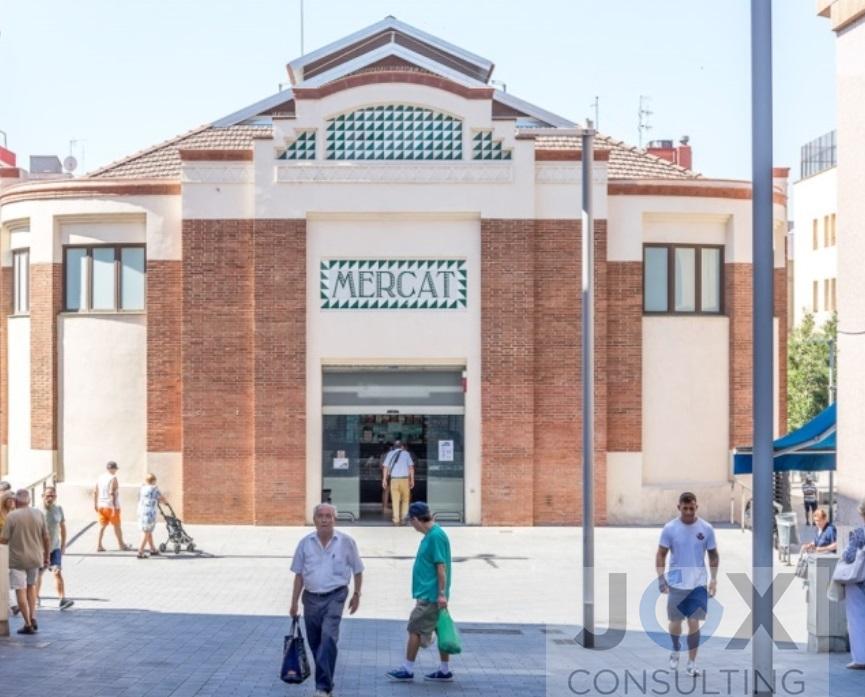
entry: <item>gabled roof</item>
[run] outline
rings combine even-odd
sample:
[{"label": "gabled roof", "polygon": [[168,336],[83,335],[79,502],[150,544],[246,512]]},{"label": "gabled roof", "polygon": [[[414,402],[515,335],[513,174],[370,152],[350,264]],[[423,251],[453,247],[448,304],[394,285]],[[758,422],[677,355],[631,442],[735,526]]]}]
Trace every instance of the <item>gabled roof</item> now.
[{"label": "gabled roof", "polygon": [[493,71],[495,65],[488,60],[396,19],[391,15],[381,21],[296,59],[287,64],[289,77],[293,85],[300,85],[314,75],[327,70],[385,43],[405,44],[417,53],[425,54],[429,57],[436,56],[443,65],[459,70],[466,75],[486,83]]},{"label": "gabled roof", "polygon": [[[218,127],[214,125],[205,125],[101,168],[89,174],[90,178],[157,179],[179,179],[181,170],[180,149],[248,150],[252,148],[254,139],[270,137],[273,128],[268,124],[238,124],[227,127]],[[610,180],[655,179],[691,179],[700,178],[698,174],[650,154],[643,150],[603,135],[598,135],[595,142],[598,149],[609,150],[608,176]],[[535,139],[536,148],[546,150],[581,150],[581,139],[575,136],[538,135]]]}]

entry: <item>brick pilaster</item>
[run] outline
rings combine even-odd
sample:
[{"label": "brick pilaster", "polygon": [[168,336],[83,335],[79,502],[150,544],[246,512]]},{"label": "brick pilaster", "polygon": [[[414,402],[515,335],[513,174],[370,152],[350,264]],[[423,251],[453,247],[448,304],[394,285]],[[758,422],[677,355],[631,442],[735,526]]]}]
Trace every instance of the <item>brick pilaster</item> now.
[{"label": "brick pilaster", "polygon": [[254,230],[255,332],[254,372],[255,418],[254,520],[258,524],[304,524],[306,494],[306,220],[256,220]]},{"label": "brick pilaster", "polygon": [[482,402],[482,523],[489,525],[531,525],[533,521],[534,419],[534,264],[535,220],[483,219],[481,223],[481,276]]},{"label": "brick pilaster", "polygon": [[147,339],[147,452],[181,452],[181,399],[182,393],[181,356],[182,262],[175,260],[148,260],[146,277]]},{"label": "brick pilaster", "polygon": [[31,359],[31,449],[56,451],[58,440],[57,417],[58,413],[57,318],[62,302],[62,264],[38,263],[30,266],[30,337]]},{"label": "brick pilaster", "polygon": [[183,220],[182,301],[182,432],[184,515],[190,522],[251,523],[254,519],[254,337],[253,221],[249,220]]},{"label": "brick pilaster", "polygon": [[[8,423],[9,419],[8,406],[8,317],[12,314],[13,308],[13,267],[1,267],[0,272],[0,445],[8,446]],[[4,460],[0,460],[0,476],[8,473],[8,463]]]},{"label": "brick pilaster", "polygon": [[753,366],[752,343],[753,330],[752,323],[752,265],[748,263],[726,263],[725,268],[725,308],[729,318],[730,419],[729,426],[731,448],[751,444],[753,431],[752,424],[752,406]]}]

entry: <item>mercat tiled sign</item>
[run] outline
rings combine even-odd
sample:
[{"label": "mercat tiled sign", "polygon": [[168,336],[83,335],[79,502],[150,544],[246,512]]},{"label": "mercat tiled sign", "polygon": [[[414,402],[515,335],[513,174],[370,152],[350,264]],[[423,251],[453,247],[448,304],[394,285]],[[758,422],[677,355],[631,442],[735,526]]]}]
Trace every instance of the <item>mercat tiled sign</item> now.
[{"label": "mercat tiled sign", "polygon": [[467,308],[467,273],[465,260],[443,259],[333,259],[320,261],[320,297],[322,309],[359,310],[393,309],[408,310],[449,310]]}]

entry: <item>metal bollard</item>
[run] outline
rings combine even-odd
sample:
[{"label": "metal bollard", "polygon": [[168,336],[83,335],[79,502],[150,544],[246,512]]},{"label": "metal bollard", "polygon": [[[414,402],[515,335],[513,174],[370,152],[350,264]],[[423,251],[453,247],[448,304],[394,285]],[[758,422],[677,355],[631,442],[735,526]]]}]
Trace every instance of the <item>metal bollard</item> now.
[{"label": "metal bollard", "polygon": [[0,545],[0,636],[9,637],[9,620],[8,616],[9,610],[9,551],[7,545]]}]

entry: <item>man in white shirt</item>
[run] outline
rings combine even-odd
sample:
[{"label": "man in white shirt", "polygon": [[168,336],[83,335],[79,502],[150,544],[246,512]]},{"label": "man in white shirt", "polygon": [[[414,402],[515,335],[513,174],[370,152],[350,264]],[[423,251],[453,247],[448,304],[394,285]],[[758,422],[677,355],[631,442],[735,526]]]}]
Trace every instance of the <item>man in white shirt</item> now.
[{"label": "man in white shirt", "polygon": [[394,525],[401,525],[407,517],[411,493],[415,483],[414,478],[415,474],[414,461],[411,454],[402,442],[398,440],[394,443],[394,448],[387,456],[384,463],[382,485],[383,489],[387,489],[389,476],[393,515],[392,520]]},{"label": "man in white shirt", "polygon": [[290,568],[295,574],[290,611],[290,616],[295,619],[299,614],[298,602],[302,592],[307,638],[315,663],[316,697],[327,697],[332,693],[340,624],[352,576],[354,580],[354,590],[349,603],[350,615],[358,610],[364,569],[355,540],[345,533],[335,530],[337,508],[330,504],[324,503],[315,506],[313,518],[316,530],[300,539]]},{"label": "man in white shirt", "polygon": [[118,550],[127,551],[132,549],[130,545],[126,544],[123,539],[121,524],[121,512],[119,494],[119,482],[117,477],[118,467],[116,462],[110,461],[106,465],[106,472],[99,476],[93,492],[94,509],[97,513],[99,525],[97,544],[97,552],[104,552],[103,537],[106,528],[110,523],[113,527],[118,544]]},{"label": "man in white shirt", "polygon": [[[680,515],[664,526],[656,555],[656,568],[660,592],[668,595],[667,608],[672,647],[669,663],[672,671],[678,668],[682,622],[687,618],[688,628],[687,638],[689,658],[687,665],[687,674],[693,677],[701,674],[696,665],[697,652],[700,640],[700,624],[706,617],[708,598],[715,595],[719,558],[714,530],[710,524],[697,516],[697,496],[690,492],[683,492],[679,498],[678,508]],[[705,558],[708,553],[711,579],[707,581]],[[665,571],[668,551],[670,555],[669,571]]]}]

